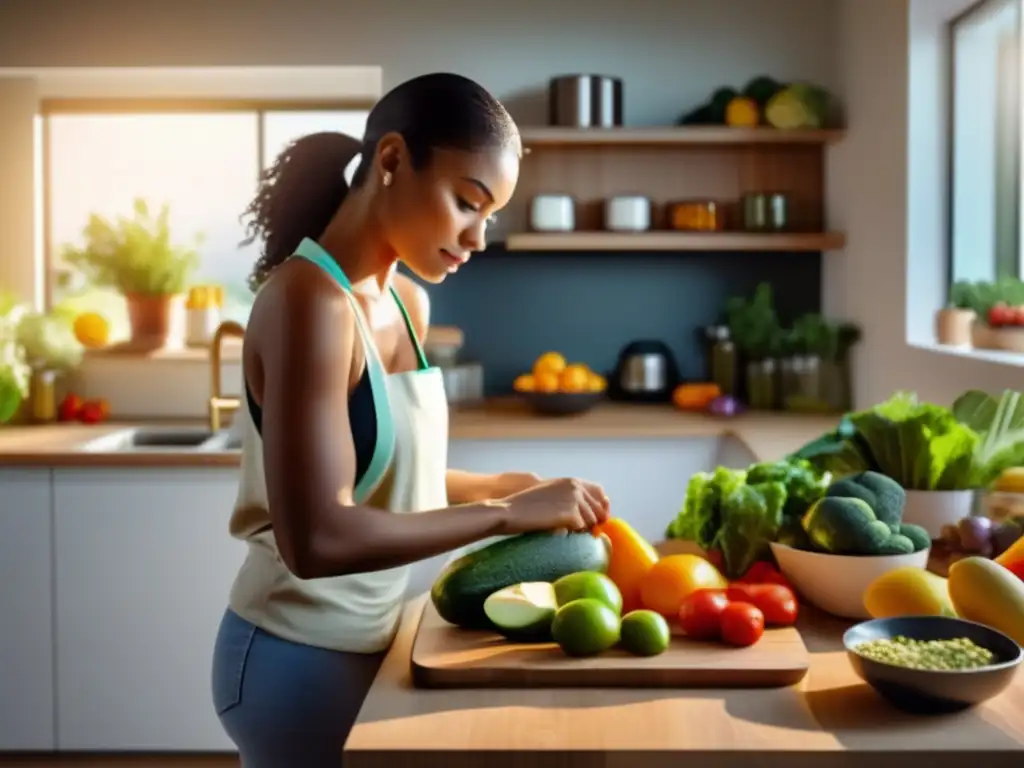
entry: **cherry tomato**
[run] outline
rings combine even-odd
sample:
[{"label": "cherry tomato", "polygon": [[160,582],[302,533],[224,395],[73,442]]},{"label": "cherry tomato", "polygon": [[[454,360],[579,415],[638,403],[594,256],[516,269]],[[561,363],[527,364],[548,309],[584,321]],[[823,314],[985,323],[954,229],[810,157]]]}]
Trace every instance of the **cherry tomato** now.
[{"label": "cherry tomato", "polygon": [[731,645],[743,647],[753,645],[763,636],[764,628],[764,615],[756,606],[745,602],[730,602],[721,613],[720,622],[722,639]]},{"label": "cherry tomato", "polygon": [[762,612],[766,624],[772,626],[791,626],[795,623],[798,613],[798,603],[792,591],[786,587],[776,584],[732,584],[727,591],[727,596],[730,601],[745,602],[755,606]]},{"label": "cherry tomato", "polygon": [[725,590],[709,589],[700,589],[689,594],[682,602],[678,616],[681,629],[690,637],[699,640],[711,640],[718,639],[721,634],[720,617],[729,604]]},{"label": "cherry tomato", "polygon": [[997,327],[1014,324],[1015,314],[1014,310],[1004,304],[998,304],[989,309],[988,320],[989,325],[993,327]]}]

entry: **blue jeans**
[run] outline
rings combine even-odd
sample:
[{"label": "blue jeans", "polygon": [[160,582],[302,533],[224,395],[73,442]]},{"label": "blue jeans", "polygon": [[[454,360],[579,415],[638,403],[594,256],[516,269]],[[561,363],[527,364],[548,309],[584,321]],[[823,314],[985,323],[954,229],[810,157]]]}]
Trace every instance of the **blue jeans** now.
[{"label": "blue jeans", "polygon": [[214,707],[227,734],[239,749],[242,768],[335,768],[342,765],[343,746],[385,654],[342,653],[287,641],[270,635],[228,609],[223,616],[214,648],[212,676],[212,691]]}]

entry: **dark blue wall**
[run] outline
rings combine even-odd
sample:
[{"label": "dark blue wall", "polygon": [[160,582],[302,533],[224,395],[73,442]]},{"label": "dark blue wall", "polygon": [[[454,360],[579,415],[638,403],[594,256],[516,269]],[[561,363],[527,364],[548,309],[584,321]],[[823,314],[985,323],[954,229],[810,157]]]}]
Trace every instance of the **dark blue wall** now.
[{"label": "dark blue wall", "polygon": [[821,253],[642,253],[567,253],[509,252],[496,247],[476,256],[462,271],[436,286],[426,286],[431,295],[432,323],[462,327],[467,339],[463,357],[484,363],[487,395],[509,393],[515,376],[528,370],[536,356],[551,349],[604,372],[612,369],[622,346],[635,339],[661,339],[675,351],[684,379],[704,378],[703,351],[697,329],[718,320],[726,299],[733,295],[750,295],[760,281],[770,281],[775,288],[777,309],[786,320],[802,312],[820,311]]}]

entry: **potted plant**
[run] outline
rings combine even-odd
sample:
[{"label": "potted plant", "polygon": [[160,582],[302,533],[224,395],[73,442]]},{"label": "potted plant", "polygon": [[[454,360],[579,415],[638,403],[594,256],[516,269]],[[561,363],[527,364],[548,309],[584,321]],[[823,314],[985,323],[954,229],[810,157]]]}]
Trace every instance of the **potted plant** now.
[{"label": "potted plant", "polygon": [[939,344],[961,347],[971,346],[972,341],[972,324],[977,315],[975,307],[978,302],[978,291],[975,285],[968,281],[958,281],[951,287],[949,303],[937,312],[935,322],[936,337]]},{"label": "potted plant", "polygon": [[172,242],[169,224],[169,207],[165,204],[157,215],[152,215],[146,202],[140,198],[134,201],[132,218],[118,217],[115,222],[95,214],[91,215],[83,231],[85,243],[81,248],[69,246],[64,249],[63,258],[68,265],[82,274],[93,287],[111,288],[122,294],[126,301],[131,331],[131,343],[136,346],[161,347],[169,340],[172,301],[184,292],[200,263],[196,249],[202,239],[198,235],[191,246],[179,245]]},{"label": "potted plant", "polygon": [[784,335],[774,308],[772,288],[768,283],[760,283],[751,299],[736,297],[729,299],[726,306],[727,325],[738,349],[744,360],[746,399],[751,408],[772,409],[778,407],[780,400],[778,377],[778,357],[783,345]]}]

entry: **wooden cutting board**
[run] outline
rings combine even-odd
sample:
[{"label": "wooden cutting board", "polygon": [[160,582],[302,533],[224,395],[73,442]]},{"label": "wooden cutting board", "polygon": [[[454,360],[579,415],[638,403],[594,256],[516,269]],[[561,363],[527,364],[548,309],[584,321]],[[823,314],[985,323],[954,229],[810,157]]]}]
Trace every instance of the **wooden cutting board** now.
[{"label": "wooden cutting board", "polygon": [[674,636],[668,651],[656,657],[635,657],[615,648],[595,657],[580,659],[568,657],[554,643],[536,644],[513,643],[495,634],[462,630],[445,622],[427,598],[412,648],[411,667],[414,685],[426,688],[450,688],[627,687],[644,688],[667,687],[694,688],[780,687],[794,684],[802,679],[808,670],[809,656],[799,632],[794,628],[768,629],[756,645],[746,648],[736,648],[714,643],[700,643],[681,636]]}]

